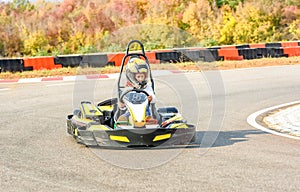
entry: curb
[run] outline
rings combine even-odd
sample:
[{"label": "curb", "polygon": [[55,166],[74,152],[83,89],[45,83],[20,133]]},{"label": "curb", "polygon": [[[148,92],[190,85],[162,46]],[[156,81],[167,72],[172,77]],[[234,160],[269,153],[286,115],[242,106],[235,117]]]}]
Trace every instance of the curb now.
[{"label": "curb", "polygon": [[[266,126],[266,124],[262,122],[257,122],[263,120],[269,114],[273,112],[281,109],[284,110],[288,109],[293,106],[295,105],[299,105],[300,103],[300,101],[295,101],[293,102],[287,103],[275,106],[269,108],[263,109],[254,113],[249,116],[248,116],[247,120],[248,124],[258,129],[272,134],[289,138],[293,139],[300,140],[300,138],[299,136],[291,135],[292,131],[285,131],[287,130],[283,127],[280,129],[273,129],[268,126]],[[294,125],[294,122],[290,120],[286,123]],[[283,132],[281,132],[281,130],[286,130]],[[280,119],[284,119],[283,117]],[[276,124],[271,125],[272,126]]]}]

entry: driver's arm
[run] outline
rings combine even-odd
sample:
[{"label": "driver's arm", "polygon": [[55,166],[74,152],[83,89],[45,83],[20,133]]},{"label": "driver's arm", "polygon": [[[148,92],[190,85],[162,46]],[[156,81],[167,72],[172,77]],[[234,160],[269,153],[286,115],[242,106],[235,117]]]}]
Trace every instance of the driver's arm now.
[{"label": "driver's arm", "polygon": [[151,101],[149,102],[154,103],[156,103],[156,97],[153,90],[151,86],[147,85],[145,89],[144,89],[149,95],[150,97],[151,95]]}]

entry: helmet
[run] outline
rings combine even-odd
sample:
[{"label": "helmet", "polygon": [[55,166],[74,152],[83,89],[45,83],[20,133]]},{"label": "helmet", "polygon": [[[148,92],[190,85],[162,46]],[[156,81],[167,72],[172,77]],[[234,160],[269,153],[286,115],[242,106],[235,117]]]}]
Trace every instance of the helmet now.
[{"label": "helmet", "polygon": [[[149,66],[146,62],[145,60],[135,57],[134,58],[130,58],[126,66],[126,77],[128,80],[134,87],[139,89],[144,88],[148,81],[149,75]],[[144,74],[144,79],[140,80],[136,78],[137,74]]]}]

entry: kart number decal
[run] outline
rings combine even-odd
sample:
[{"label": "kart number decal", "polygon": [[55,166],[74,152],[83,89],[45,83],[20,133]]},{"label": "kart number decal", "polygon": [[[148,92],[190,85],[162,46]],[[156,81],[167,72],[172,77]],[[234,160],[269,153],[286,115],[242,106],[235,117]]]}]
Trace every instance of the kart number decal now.
[{"label": "kart number decal", "polygon": [[127,100],[134,104],[139,104],[143,103],[146,99],[146,95],[142,93],[130,93],[130,94],[126,96]]}]

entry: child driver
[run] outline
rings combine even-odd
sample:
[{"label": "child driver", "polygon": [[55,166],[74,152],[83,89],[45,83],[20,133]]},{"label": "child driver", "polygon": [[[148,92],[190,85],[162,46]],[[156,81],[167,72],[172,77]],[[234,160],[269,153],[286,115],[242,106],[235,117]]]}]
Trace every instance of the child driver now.
[{"label": "child driver", "polygon": [[[156,98],[154,94],[154,92],[151,86],[146,83],[148,83],[149,75],[149,67],[147,63],[143,60],[139,58],[130,58],[126,66],[126,70],[125,70],[127,82],[126,81],[126,86],[128,87],[132,87],[146,91],[149,94],[148,99],[150,103],[154,103],[156,102]],[[118,121],[128,121],[129,115],[130,117],[130,112],[127,110],[125,113],[118,118]],[[154,120],[151,116],[149,105],[146,110],[146,119],[152,121]],[[121,109],[125,107],[125,105],[123,102],[119,102],[119,108]]]}]

